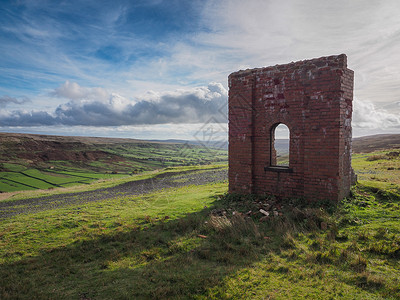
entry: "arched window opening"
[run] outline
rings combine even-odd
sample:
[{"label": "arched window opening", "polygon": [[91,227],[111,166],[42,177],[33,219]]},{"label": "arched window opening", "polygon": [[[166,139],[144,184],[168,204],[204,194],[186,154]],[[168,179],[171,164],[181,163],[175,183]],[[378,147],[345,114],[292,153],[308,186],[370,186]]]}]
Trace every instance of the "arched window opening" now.
[{"label": "arched window opening", "polygon": [[281,123],[272,129],[271,136],[271,166],[276,166],[289,167],[289,162],[290,148],[289,150],[290,142],[290,132],[288,127]]}]

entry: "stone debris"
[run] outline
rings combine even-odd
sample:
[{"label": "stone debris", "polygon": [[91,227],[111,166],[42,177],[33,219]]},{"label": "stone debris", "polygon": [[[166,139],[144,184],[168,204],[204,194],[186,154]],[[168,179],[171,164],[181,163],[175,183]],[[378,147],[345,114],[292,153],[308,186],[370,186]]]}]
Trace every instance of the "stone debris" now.
[{"label": "stone debris", "polygon": [[[325,214],[321,209],[307,208],[302,207],[304,204],[295,200],[285,199],[277,197],[266,196],[265,198],[259,198],[249,201],[245,198],[243,202],[238,201],[230,207],[214,209],[211,212],[211,218],[222,219],[229,222],[239,216],[244,220],[248,220],[252,219],[267,223],[282,222],[301,222],[303,226],[309,227],[315,229],[319,229],[326,232],[331,226],[329,221],[324,218]],[[245,210],[247,208],[252,210]],[[245,212],[238,211],[240,210]]]},{"label": "stone debris", "polygon": [[283,210],[284,206],[279,203],[278,202],[279,199],[267,199],[269,200],[260,201],[256,201],[252,203],[257,206],[259,208],[258,213],[259,214],[257,215],[262,214],[262,215],[259,220],[260,222],[264,222],[271,218],[283,216],[282,208]]},{"label": "stone debris", "polygon": [[237,216],[248,217],[252,217],[259,218],[259,222],[265,222],[271,218],[284,216],[282,211],[284,207],[282,204],[278,203],[279,199],[275,199],[271,199],[260,201],[255,201],[252,203],[257,209],[253,211],[251,210],[244,213],[238,211],[230,208],[222,209],[213,209],[210,214],[214,216],[224,217]]}]

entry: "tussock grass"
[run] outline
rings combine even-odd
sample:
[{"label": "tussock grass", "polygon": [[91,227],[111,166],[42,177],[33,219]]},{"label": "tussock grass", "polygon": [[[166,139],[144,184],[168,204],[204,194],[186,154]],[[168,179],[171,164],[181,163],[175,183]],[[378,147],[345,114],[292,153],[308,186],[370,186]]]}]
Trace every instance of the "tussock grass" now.
[{"label": "tussock grass", "polygon": [[[397,186],[374,186],[364,181],[352,189],[352,196],[335,206],[328,203],[317,203],[311,206],[299,199],[282,199],[280,204],[272,197],[226,195],[227,183],[170,189],[140,197],[127,197],[22,216],[0,221],[0,299],[7,299],[393,299],[400,299],[400,265],[399,261],[400,225],[400,200],[396,195]],[[267,217],[259,212],[260,206],[272,213]]]},{"label": "tussock grass", "polygon": [[[399,230],[398,222],[383,227],[371,221],[365,224],[358,196],[348,199],[332,213],[323,208],[311,208],[288,205],[276,216],[260,222],[260,215],[248,213],[260,199],[225,194],[226,183],[167,190],[142,197],[119,199],[18,217],[1,222],[0,238],[1,242],[0,293],[2,299],[58,299],[83,298],[88,299],[187,298],[210,299],[233,298],[299,298],[322,299],[330,298],[359,299],[395,298],[400,297],[398,259],[394,254]],[[376,194],[367,194],[363,186],[353,189],[353,194],[372,199]],[[340,219],[357,217],[361,223],[351,224]],[[386,212],[386,201],[382,205],[370,202]],[[326,230],[321,230],[321,223],[327,223]],[[359,231],[368,238],[360,238]]]}]

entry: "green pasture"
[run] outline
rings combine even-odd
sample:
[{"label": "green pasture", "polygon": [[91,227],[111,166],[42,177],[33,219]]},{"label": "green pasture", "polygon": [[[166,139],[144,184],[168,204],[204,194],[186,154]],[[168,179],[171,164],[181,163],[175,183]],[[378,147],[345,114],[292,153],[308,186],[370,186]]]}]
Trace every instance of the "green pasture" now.
[{"label": "green pasture", "polygon": [[21,184],[17,182],[14,182],[3,179],[0,179],[0,191],[13,192],[24,190],[34,190],[37,188],[33,187],[30,187],[26,185]]},{"label": "green pasture", "polygon": [[18,168],[18,171],[10,172],[0,172],[0,192],[5,192],[25,190],[44,189],[63,187],[79,184],[88,184],[96,180],[103,179],[109,179],[126,177],[130,175],[126,173],[124,174],[100,173],[80,171],[60,171],[49,169],[43,170],[24,168]]},{"label": "green pasture", "polygon": [[157,166],[176,165],[176,163],[182,164],[206,162],[227,161],[227,155],[226,150],[208,149],[186,144],[127,144],[125,145],[120,145],[117,147],[105,147],[104,150],[111,153],[121,155],[128,158],[135,159],[139,162],[151,163]]},{"label": "green pasture", "polygon": [[[317,203],[313,207],[299,199],[288,199],[280,209],[281,214],[262,220],[259,211],[259,204],[274,201],[273,197],[227,195],[227,182],[171,189],[140,196],[121,197],[18,216],[0,221],[0,299],[400,299],[400,204],[399,185],[394,181],[375,181],[369,177],[362,177],[359,184],[352,188],[352,195],[337,206]],[[400,170],[387,170],[386,159],[380,164],[378,159],[354,155],[355,170],[367,170],[368,165],[382,178]],[[168,168],[165,172],[178,172],[199,167]],[[157,173],[132,176],[131,180],[149,178]],[[128,180],[123,178],[113,181],[114,185]],[[111,182],[103,181],[103,186]]]},{"label": "green pasture", "polygon": [[[30,163],[25,160],[16,158],[13,160],[1,161],[1,154],[0,157],[0,192],[12,192],[25,190],[46,189],[60,187],[66,187],[81,184],[88,184],[96,180],[103,179],[116,179],[147,171],[177,166],[203,165],[227,161],[227,150],[207,149],[185,144],[129,143],[130,144],[104,145],[98,145],[93,148],[86,148],[82,150],[98,150],[115,155],[113,159],[107,158],[94,161],[45,161],[34,163]],[[10,147],[15,147],[15,145],[10,145]]]}]

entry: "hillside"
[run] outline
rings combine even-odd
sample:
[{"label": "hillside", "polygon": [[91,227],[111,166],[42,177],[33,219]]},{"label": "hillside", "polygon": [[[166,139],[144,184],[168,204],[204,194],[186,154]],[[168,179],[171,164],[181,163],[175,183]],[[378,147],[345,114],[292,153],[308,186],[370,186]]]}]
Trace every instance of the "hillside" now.
[{"label": "hillside", "polygon": [[400,148],[400,134],[378,134],[380,135],[375,135],[362,137],[354,138],[352,142],[352,149],[354,153],[368,153],[379,150],[392,149]]},{"label": "hillside", "polygon": [[212,162],[223,162],[227,160],[227,151],[203,147],[195,145],[178,143],[169,143],[128,139],[88,137],[70,137],[26,134],[0,133],[0,192],[13,191],[28,189],[44,189],[56,187],[66,187],[74,184],[87,183],[97,179],[126,176],[144,171],[159,169],[167,167],[208,164]]}]

